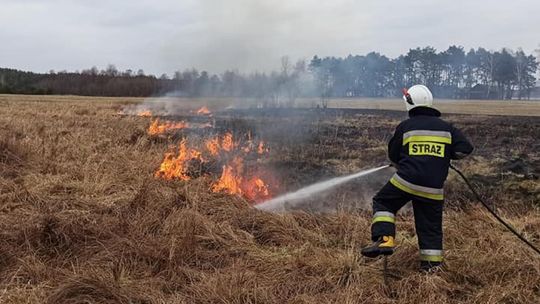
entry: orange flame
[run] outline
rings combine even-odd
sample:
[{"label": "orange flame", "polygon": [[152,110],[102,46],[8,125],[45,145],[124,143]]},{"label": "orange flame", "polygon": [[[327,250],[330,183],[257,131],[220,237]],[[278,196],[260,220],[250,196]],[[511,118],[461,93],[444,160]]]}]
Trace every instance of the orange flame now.
[{"label": "orange flame", "polygon": [[207,115],[211,114],[210,110],[205,106],[202,107],[198,110],[197,110],[196,114],[201,115]]},{"label": "orange flame", "polygon": [[276,188],[270,185],[275,183],[273,178],[271,179],[272,183],[269,185],[267,178],[271,178],[270,172],[263,171],[256,165],[255,170],[251,170],[251,167],[246,167],[244,163],[245,159],[253,159],[245,157],[255,152],[260,155],[268,151],[263,142],[254,143],[249,136],[247,141],[242,144],[235,142],[233,135],[230,131],[221,136],[217,136],[210,138],[203,142],[201,150],[194,149],[187,146],[187,139],[183,139],[179,144],[178,153],[166,153],[162,163],[159,169],[155,174],[156,177],[170,180],[174,179],[185,180],[189,180],[192,178],[190,174],[189,166],[193,160],[203,163],[208,163],[207,155],[222,163],[222,169],[221,174],[217,180],[211,185],[211,191],[216,192],[223,192],[228,194],[241,196],[253,202],[260,202],[271,198],[271,189]]},{"label": "orange flame", "polygon": [[269,189],[269,185],[259,177],[253,177],[245,186],[245,192],[244,196],[246,196],[250,201],[260,202],[271,198]]},{"label": "orange flame", "polygon": [[219,153],[220,148],[219,139],[218,137],[215,137],[210,139],[205,142],[205,145],[211,156],[217,156]]},{"label": "orange flame", "polygon": [[250,177],[252,178],[247,177],[244,168],[243,159],[239,157],[235,157],[231,164],[224,165],[220,179],[216,181],[212,187],[212,192],[223,192],[234,195],[245,196],[249,201],[259,202],[270,198],[271,197],[268,184],[260,177],[256,176]]},{"label": "orange flame", "polygon": [[233,136],[232,133],[228,132],[224,135],[224,136],[222,140],[222,148],[223,150],[228,152],[232,151],[235,145],[233,140]]},{"label": "orange flame", "polygon": [[152,116],[152,112],[149,110],[143,110],[145,111],[141,111],[137,113],[138,116],[145,117],[150,117]]},{"label": "orange flame", "polygon": [[167,121],[161,124],[160,123],[159,119],[155,119],[150,126],[148,130],[148,134],[151,135],[156,135],[165,133],[170,131],[187,128],[189,127],[189,124],[183,121],[177,122],[175,122]]},{"label": "orange flame", "polygon": [[196,160],[203,161],[202,156],[200,152],[196,150],[188,148],[187,145],[186,139],[183,139],[179,146],[178,155],[177,153],[176,157],[174,153],[166,153],[164,159],[161,164],[159,170],[155,173],[154,177],[162,178],[168,180],[176,179],[185,180],[190,180],[191,178],[188,174],[188,170],[187,163],[191,160]]},{"label": "orange flame", "polygon": [[243,166],[241,158],[234,157],[232,165],[227,165],[223,166],[222,174],[219,180],[212,186],[212,191],[217,192],[224,192],[230,194],[242,195],[243,193],[241,186],[243,178],[238,173],[244,171],[242,170]]},{"label": "orange flame", "polygon": [[268,148],[265,147],[264,141],[260,141],[258,146],[257,153],[260,154],[260,155],[265,153],[268,152]]},{"label": "orange flame", "polygon": [[222,151],[230,152],[233,151],[233,150],[236,145],[234,142],[232,133],[228,132],[222,136],[221,140],[221,142],[219,137],[218,136],[213,138],[211,138],[205,141],[205,146],[209,153],[213,156],[218,156],[221,150]]}]

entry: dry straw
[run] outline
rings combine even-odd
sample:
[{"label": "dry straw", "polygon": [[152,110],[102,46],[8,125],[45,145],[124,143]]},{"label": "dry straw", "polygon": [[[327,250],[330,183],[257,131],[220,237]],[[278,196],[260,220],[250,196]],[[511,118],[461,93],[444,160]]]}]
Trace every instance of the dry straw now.
[{"label": "dry straw", "polygon": [[[540,303],[540,261],[516,239],[491,220],[451,178],[449,204],[445,217],[446,270],[436,275],[424,275],[417,271],[417,248],[411,216],[399,216],[399,248],[389,261],[394,299],[388,296],[382,282],[381,261],[362,259],[356,249],[369,240],[369,213],[365,212],[318,215],[299,212],[275,215],[257,211],[241,198],[212,193],[205,178],[184,182],[167,182],[154,179],[152,175],[167,144],[152,141],[145,133],[149,119],[133,117],[118,118],[115,114],[120,105],[107,99],[89,103],[93,100],[42,102],[26,101],[21,97],[4,97],[0,118],[0,303],[345,303]],[[482,193],[498,205],[506,218],[533,241],[539,243],[540,214],[531,197],[538,194],[538,179],[530,192],[512,191],[521,181],[508,174],[497,189],[484,188]],[[355,143],[369,142],[372,137],[378,146],[366,147],[366,151],[384,151],[382,136],[374,131]],[[359,167],[376,164],[380,159],[354,155]],[[483,167],[469,165],[467,170],[476,174],[476,183],[489,176],[482,173]],[[527,144],[528,129],[516,121],[508,120],[509,124],[524,132],[519,139]],[[471,132],[475,142],[490,145],[485,136],[498,137]],[[342,126],[353,121],[357,129],[371,119],[358,117],[344,122]],[[473,161],[493,169],[498,163],[480,157]],[[491,122],[485,119],[463,123],[471,129]],[[390,132],[393,119],[385,128]],[[537,150],[529,153],[538,158]]]}]

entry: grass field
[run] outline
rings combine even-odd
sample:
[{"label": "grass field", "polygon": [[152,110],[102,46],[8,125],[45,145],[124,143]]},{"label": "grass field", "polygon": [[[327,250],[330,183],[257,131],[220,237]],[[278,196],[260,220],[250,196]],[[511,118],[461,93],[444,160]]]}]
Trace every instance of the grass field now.
[{"label": "grass field", "polygon": [[[446,270],[433,276],[418,273],[418,253],[412,216],[406,212],[398,217],[398,250],[388,261],[392,276],[387,287],[382,281],[382,260],[367,260],[358,255],[358,248],[368,243],[370,221],[369,196],[359,192],[362,182],[340,188],[335,194],[315,199],[320,206],[348,206],[332,213],[316,213],[299,210],[284,214],[260,213],[245,197],[212,191],[212,184],[220,174],[194,175],[189,181],[167,180],[153,177],[168,150],[183,139],[204,136],[204,130],[180,130],[167,136],[151,136],[147,132],[153,118],[118,114],[126,104],[137,104],[143,99],[0,95],[0,303],[481,303],[540,303],[540,259],[484,211],[454,174],[450,175],[446,188],[446,207],[444,223]],[[230,105],[231,100],[208,100],[208,107],[213,111],[211,132],[231,132],[265,140],[270,152],[262,159],[246,159],[245,167],[259,165],[271,168],[279,183],[273,195],[292,190],[319,180],[377,166],[386,163],[386,141],[405,113],[392,111],[353,109],[259,109],[218,111]],[[489,108],[478,102],[459,101],[441,105],[441,109],[453,114],[444,116],[471,138],[476,150],[473,156],[459,163],[485,198],[515,227],[540,247],[540,179],[539,104],[524,101],[523,106],[508,106],[509,102],[489,102]],[[181,100],[180,105],[185,112],[161,119],[177,120],[202,119],[189,112],[206,104],[204,100]],[[378,101],[378,109],[397,109],[397,103]],[[368,101],[351,101],[357,109]],[[340,108],[349,104],[340,100]],[[298,102],[307,107],[308,100]]]}]

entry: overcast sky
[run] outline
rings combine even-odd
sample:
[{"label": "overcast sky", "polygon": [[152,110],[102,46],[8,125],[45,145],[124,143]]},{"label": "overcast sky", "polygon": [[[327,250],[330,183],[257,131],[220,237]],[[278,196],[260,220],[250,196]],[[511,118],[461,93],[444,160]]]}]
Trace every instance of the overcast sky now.
[{"label": "overcast sky", "polygon": [[242,71],[267,70],[279,67],[280,56],[287,55],[294,60],[301,58],[309,59],[316,54],[320,56],[343,56],[377,51],[393,58],[411,48],[430,45],[442,51],[454,43],[468,48],[481,46],[491,49],[522,47],[529,54],[540,46],[540,0],[530,0],[296,0],[87,0],[0,0],[0,66],[42,72],[50,70],[79,70],[95,66],[102,68],[111,63],[122,69],[141,69],[158,75],[192,67],[217,72],[236,67]]}]

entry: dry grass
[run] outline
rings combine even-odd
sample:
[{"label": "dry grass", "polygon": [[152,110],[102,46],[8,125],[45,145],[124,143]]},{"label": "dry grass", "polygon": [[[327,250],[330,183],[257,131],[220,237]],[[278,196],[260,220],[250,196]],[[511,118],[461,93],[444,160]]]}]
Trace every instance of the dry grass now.
[{"label": "dry grass", "polygon": [[[448,270],[436,275],[427,276],[417,272],[417,248],[411,216],[399,218],[399,248],[389,263],[396,277],[391,279],[392,295],[388,294],[382,280],[380,260],[366,260],[357,254],[357,248],[368,241],[370,220],[368,212],[317,215],[300,212],[280,215],[257,212],[243,199],[209,192],[209,181],[204,178],[186,182],[168,182],[154,179],[152,175],[168,144],[153,140],[145,134],[149,119],[136,117],[119,117],[115,115],[120,106],[118,100],[62,97],[59,101],[49,96],[44,103],[37,97],[0,96],[0,284],[0,303],[414,303],[540,303],[540,259],[480,210],[453,175],[448,186],[449,197],[444,229]],[[472,136],[480,151],[463,165],[476,183],[489,182],[482,190],[483,195],[498,206],[505,217],[535,243],[540,244],[539,180],[502,170],[503,156],[522,156],[533,170],[538,170],[537,119],[500,120],[505,128],[483,130],[478,124],[493,125],[493,119],[482,116],[450,117]],[[286,146],[274,159],[291,164],[304,162],[302,166],[323,162],[334,170],[321,175],[372,166],[383,161],[385,135],[399,119],[370,115],[354,115],[350,117],[327,119],[315,126],[321,129],[300,147],[306,152],[285,154]]]}]

